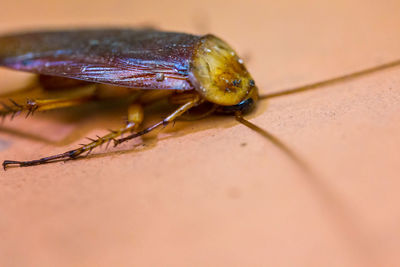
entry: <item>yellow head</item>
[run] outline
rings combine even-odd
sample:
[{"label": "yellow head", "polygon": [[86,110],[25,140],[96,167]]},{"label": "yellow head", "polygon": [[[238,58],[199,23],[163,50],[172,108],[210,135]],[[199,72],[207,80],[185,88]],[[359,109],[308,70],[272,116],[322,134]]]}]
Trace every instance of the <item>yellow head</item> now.
[{"label": "yellow head", "polygon": [[221,106],[220,111],[229,113],[240,110],[244,108],[243,112],[247,111],[254,105],[258,98],[258,91],[254,81],[246,69],[242,61],[230,46],[220,39],[212,35],[206,35],[201,39],[193,57],[191,68],[190,79],[193,84],[200,95],[208,101]]}]

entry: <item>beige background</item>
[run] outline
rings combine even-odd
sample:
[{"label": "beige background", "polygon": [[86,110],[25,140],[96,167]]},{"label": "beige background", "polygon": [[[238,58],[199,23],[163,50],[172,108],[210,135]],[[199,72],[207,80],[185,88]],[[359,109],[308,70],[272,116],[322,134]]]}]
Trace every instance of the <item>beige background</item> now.
[{"label": "beige background", "polygon": [[[275,98],[262,102],[249,119],[279,138],[309,166],[311,173],[307,173],[275,145],[228,117],[213,117],[197,122],[180,122],[150,138],[133,142],[113,151],[97,150],[97,156],[82,160],[0,172],[0,266],[400,266],[400,67],[395,67],[347,81],[297,94]],[[400,58],[400,1],[363,0],[345,1],[230,1],[216,0],[194,1],[98,1],[2,0],[0,4],[0,33],[29,28],[92,25],[152,25],[162,29],[199,33],[211,32],[225,39],[246,59],[248,67],[263,93],[275,92],[371,67]],[[10,159],[28,160],[74,148],[86,136],[104,133],[104,129],[118,126],[124,114],[122,110],[112,111],[110,107],[96,112],[84,109],[40,114],[27,120],[20,117],[11,122],[7,119],[0,129],[0,160]],[[26,75],[0,70],[0,92],[8,92],[27,83]]]}]

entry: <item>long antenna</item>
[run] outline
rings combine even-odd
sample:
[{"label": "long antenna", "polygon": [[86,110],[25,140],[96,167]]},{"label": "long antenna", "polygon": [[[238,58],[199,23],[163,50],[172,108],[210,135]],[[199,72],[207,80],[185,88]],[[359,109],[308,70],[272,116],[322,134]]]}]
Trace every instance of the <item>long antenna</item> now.
[{"label": "long antenna", "polygon": [[255,131],[269,140],[275,145],[279,148],[286,153],[286,155],[294,161],[301,169],[307,173],[307,174],[312,175],[312,173],[310,169],[305,162],[298,157],[294,152],[279,139],[275,136],[263,129],[247,120],[242,117],[241,113],[237,112],[235,115],[236,120],[242,124]]},{"label": "long antenna", "polygon": [[398,66],[400,65],[400,59],[395,61],[390,62],[370,68],[355,72],[336,77],[326,80],[313,83],[306,85],[285,90],[279,92],[262,95],[258,99],[267,99],[301,92],[314,89],[325,86],[353,79],[369,74],[387,69]]}]

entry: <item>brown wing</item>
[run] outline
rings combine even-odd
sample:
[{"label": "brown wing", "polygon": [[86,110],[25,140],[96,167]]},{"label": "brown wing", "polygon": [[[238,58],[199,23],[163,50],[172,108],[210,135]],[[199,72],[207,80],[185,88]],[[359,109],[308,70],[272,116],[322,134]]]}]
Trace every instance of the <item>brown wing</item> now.
[{"label": "brown wing", "polygon": [[194,50],[200,37],[187,34],[149,30],[117,29],[85,29],[81,30],[55,31],[42,31],[8,35],[0,37],[0,65],[18,70],[53,76],[64,77],[98,83],[103,83],[145,89],[164,89],[187,90],[194,89],[188,79],[190,61]]}]

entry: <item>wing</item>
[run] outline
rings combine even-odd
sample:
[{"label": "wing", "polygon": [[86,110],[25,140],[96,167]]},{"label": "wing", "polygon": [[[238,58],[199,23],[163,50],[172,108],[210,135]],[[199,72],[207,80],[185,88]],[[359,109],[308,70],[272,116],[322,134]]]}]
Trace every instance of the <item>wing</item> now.
[{"label": "wing", "polygon": [[18,70],[53,76],[64,77],[92,82],[110,84],[143,89],[163,89],[190,90],[194,88],[188,79],[190,63],[194,50],[200,37],[192,35],[179,33],[158,31],[145,29],[141,30],[127,29],[82,29],[84,30],[50,31],[31,32],[4,36],[0,37],[0,65]]}]

